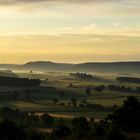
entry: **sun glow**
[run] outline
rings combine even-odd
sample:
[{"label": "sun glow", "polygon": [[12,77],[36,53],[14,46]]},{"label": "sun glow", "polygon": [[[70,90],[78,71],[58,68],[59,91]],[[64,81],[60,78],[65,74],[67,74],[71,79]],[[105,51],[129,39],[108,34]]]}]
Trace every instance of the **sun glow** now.
[{"label": "sun glow", "polygon": [[124,0],[123,3],[119,1],[117,2],[105,0],[100,2],[94,1],[92,0],[87,3],[79,0],[71,2],[72,1],[63,1],[61,0],[56,2],[40,1],[41,2],[29,1],[31,2],[24,1],[24,3],[18,0],[16,1],[8,0],[10,1],[0,1],[0,60],[3,61],[4,60],[9,63],[19,63],[19,60],[15,58],[22,59],[23,62],[30,60],[49,60],[69,62],[97,61],[115,61],[140,60],[140,46],[139,48],[140,40],[140,2],[136,0],[132,1],[128,0]]}]

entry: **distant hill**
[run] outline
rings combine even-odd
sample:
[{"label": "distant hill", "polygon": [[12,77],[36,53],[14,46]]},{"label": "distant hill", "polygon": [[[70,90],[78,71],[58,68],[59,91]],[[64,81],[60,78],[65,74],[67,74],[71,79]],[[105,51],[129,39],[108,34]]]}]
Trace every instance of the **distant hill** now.
[{"label": "distant hill", "polygon": [[37,61],[35,62],[29,62],[22,66],[24,68],[26,68],[36,70],[53,71],[67,71],[74,66],[74,64],[60,63],[56,63],[49,61]]},{"label": "distant hill", "polygon": [[35,62],[29,62],[21,66],[23,70],[24,69],[33,70],[50,71],[57,71],[74,72],[92,72],[109,73],[116,73],[129,74],[136,73],[140,74],[140,61],[136,62],[103,62],[99,63],[97,62],[93,62],[77,64],[60,63],[56,63],[48,61],[37,61]]},{"label": "distant hill", "polygon": [[76,64],[62,63],[56,63],[49,61],[36,61],[34,62],[29,62],[23,65],[9,64],[0,64],[0,69],[18,70],[26,70],[41,71],[48,72],[46,71],[53,72],[87,72],[104,73],[117,73],[121,75],[138,74],[140,75],[140,61],[134,62],[92,62]]}]

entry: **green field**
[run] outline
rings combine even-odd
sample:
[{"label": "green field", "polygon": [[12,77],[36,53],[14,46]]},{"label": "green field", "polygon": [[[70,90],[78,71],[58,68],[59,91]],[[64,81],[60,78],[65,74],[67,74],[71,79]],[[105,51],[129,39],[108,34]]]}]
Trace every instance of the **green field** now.
[{"label": "green field", "polygon": [[[78,80],[70,77],[68,73],[39,73],[20,72],[15,73],[20,77],[33,78],[40,79],[42,80],[41,85],[40,87],[30,93],[31,94],[31,98],[30,100],[24,99],[24,96],[22,92],[22,89],[16,89],[19,91],[20,97],[18,100],[5,100],[0,102],[0,106],[9,106],[14,108],[18,108],[23,111],[31,111],[39,113],[46,112],[52,114],[56,117],[60,117],[71,118],[77,116],[93,117],[97,119],[99,119],[103,118],[109,114],[111,112],[108,110],[104,110],[96,109],[92,108],[82,107],[79,106],[80,102],[84,99],[90,104],[98,104],[103,106],[107,108],[112,106],[115,105],[120,106],[123,102],[129,95],[133,95],[138,97],[139,99],[140,95],[137,93],[126,93],[116,92],[110,91],[96,92],[91,88],[97,87],[95,86],[103,85],[107,86],[113,84],[119,84],[114,81],[115,77],[102,75],[101,74],[100,78],[104,79],[99,81]],[[69,105],[71,98],[75,98],[77,101],[77,107],[73,107],[72,105]],[[91,94],[89,95],[86,94],[85,89],[86,87],[90,87],[91,89]],[[57,98],[59,102],[55,103],[52,100],[53,98]],[[138,85],[132,84],[131,87],[134,88]],[[68,86],[72,83],[73,87]],[[109,81],[105,82],[106,79],[111,81]],[[5,89],[1,88],[1,91]],[[13,90],[10,87],[9,90]],[[127,85],[128,87],[128,84],[124,84]]]}]

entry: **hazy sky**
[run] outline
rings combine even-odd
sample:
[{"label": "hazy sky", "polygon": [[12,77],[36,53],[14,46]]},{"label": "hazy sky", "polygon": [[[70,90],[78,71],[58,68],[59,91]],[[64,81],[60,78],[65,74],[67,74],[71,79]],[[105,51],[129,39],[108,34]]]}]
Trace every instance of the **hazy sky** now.
[{"label": "hazy sky", "polygon": [[24,63],[28,61],[44,60],[48,61],[63,62],[72,62],[76,63],[88,61],[131,61],[140,60],[140,0],[0,0],[0,63]]}]

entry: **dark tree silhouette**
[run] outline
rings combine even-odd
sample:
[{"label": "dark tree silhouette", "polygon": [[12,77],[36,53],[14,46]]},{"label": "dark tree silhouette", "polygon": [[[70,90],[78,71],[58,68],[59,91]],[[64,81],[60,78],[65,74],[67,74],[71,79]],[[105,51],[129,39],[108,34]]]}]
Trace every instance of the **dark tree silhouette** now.
[{"label": "dark tree silhouette", "polygon": [[96,87],[93,89],[97,92],[101,92],[105,89],[104,88],[103,86],[99,86],[97,87]]},{"label": "dark tree silhouette", "polygon": [[52,99],[53,103],[57,104],[59,101],[57,98],[54,98]]},{"label": "dark tree silhouette", "polygon": [[73,119],[71,123],[72,124],[73,132],[77,134],[76,135],[79,137],[83,137],[81,136],[86,137],[89,132],[90,128],[90,126],[87,120],[85,119],[87,118],[81,117],[77,118],[79,117],[77,117]]},{"label": "dark tree silhouette", "polygon": [[40,80],[35,79],[21,78],[10,77],[6,77],[0,76],[0,86],[4,86],[15,87],[36,87],[40,86]]},{"label": "dark tree silhouette", "polygon": [[85,91],[86,94],[89,95],[91,94],[91,90],[88,86]]},{"label": "dark tree silhouette", "polygon": [[40,117],[43,121],[46,126],[49,126],[53,124],[54,120],[54,118],[48,114],[44,113],[46,114],[44,114]]},{"label": "dark tree silhouette", "polygon": [[23,131],[22,127],[17,126],[16,124],[6,119],[5,119],[1,121],[0,124],[0,139],[3,140],[26,140],[26,134],[24,130]]},{"label": "dark tree silhouette", "polygon": [[136,98],[136,97],[131,96],[130,95],[126,101],[125,100],[123,106],[116,110],[110,115],[109,116],[107,119],[111,120],[113,124],[113,125],[117,126],[126,131],[131,132],[140,132],[140,124],[139,126],[140,122],[140,103]]},{"label": "dark tree silhouette", "polygon": [[75,107],[77,107],[77,99],[73,98],[71,98],[71,104]]},{"label": "dark tree silhouette", "polygon": [[58,128],[53,129],[53,137],[56,138],[60,138],[58,139],[63,138],[67,136],[70,136],[72,133],[70,129],[67,125],[61,125],[57,127]]}]

